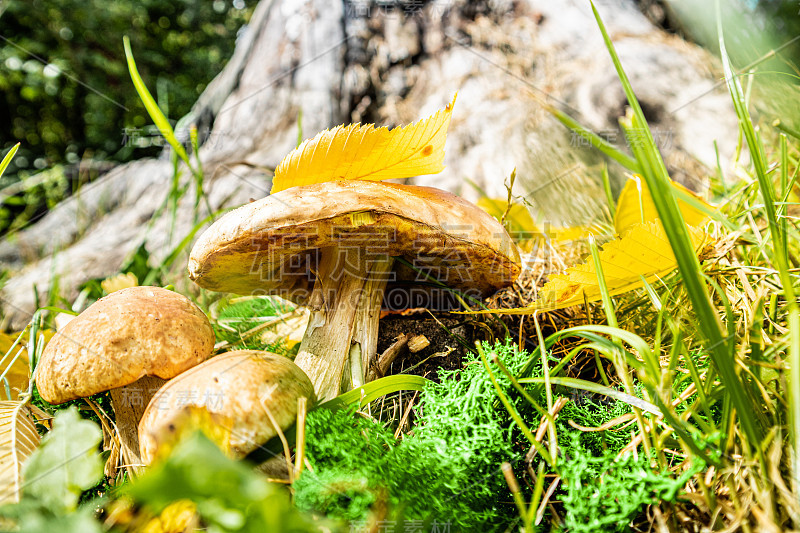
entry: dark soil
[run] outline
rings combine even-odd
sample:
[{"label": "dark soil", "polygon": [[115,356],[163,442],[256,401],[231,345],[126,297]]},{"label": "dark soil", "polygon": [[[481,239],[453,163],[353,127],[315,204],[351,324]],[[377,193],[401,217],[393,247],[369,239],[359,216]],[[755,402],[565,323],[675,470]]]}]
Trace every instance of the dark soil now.
[{"label": "dark soil", "polygon": [[393,344],[396,337],[402,334],[412,335],[423,335],[431,342],[428,347],[416,353],[410,353],[407,349],[395,360],[390,371],[391,374],[398,374],[424,361],[421,365],[413,369],[411,373],[439,381],[438,370],[453,370],[461,368],[463,358],[466,353],[467,346],[473,347],[476,340],[482,340],[486,337],[475,324],[475,320],[465,315],[445,314],[432,315],[427,312],[419,312],[410,316],[394,315],[385,316],[380,322],[377,353],[380,354]]}]

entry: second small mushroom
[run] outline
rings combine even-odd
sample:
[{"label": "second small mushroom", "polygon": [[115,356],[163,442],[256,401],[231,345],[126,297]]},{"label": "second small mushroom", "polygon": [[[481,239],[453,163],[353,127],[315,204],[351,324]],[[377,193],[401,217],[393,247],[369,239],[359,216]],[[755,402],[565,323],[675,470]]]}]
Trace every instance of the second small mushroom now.
[{"label": "second small mushroom", "polygon": [[139,435],[143,461],[148,465],[156,456],[160,445],[175,427],[175,423],[186,409],[191,407],[203,409],[211,415],[229,423],[231,452],[234,457],[242,458],[295,422],[299,397],[307,397],[309,409],[313,406],[315,398],[312,384],[306,375],[288,358],[267,352],[241,350],[216,356],[171,380],[157,392],[150,402],[139,424]]}]

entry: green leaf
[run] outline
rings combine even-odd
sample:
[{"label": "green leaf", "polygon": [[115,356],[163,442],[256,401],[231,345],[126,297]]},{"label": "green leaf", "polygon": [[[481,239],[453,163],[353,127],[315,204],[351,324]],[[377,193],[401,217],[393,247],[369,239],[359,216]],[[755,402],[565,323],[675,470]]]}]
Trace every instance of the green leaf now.
[{"label": "green leaf", "polygon": [[185,499],[195,502],[199,514],[210,527],[208,531],[283,531],[302,532],[321,531],[291,506],[288,492],[278,485],[269,483],[265,477],[253,471],[246,463],[235,461],[229,458],[200,431],[189,438],[180,442],[165,461],[150,468],[145,475],[126,487],[124,491],[135,500],[158,512],[174,501]]},{"label": "green leaf", "polygon": [[24,505],[20,509],[16,522],[18,531],[28,533],[102,533],[103,529],[93,516],[94,510],[90,507],[84,507],[67,515],[56,515],[37,507],[30,508]]},{"label": "green leaf", "polygon": [[415,390],[422,391],[429,380],[420,376],[412,375],[392,375],[371,382],[364,385],[359,388],[340,395],[333,399],[318,406],[317,408],[336,409],[345,408],[360,401],[359,406],[363,406],[384,395],[403,390]]},{"label": "green leaf", "polygon": [[54,420],[53,428],[43,439],[38,449],[29,457],[23,468],[23,497],[30,496],[38,499],[55,514],[65,514],[75,510],[82,492],[93,487],[103,478],[103,462],[98,451],[98,446],[102,439],[102,432],[95,423],[81,419],[75,406],[58,412]]}]

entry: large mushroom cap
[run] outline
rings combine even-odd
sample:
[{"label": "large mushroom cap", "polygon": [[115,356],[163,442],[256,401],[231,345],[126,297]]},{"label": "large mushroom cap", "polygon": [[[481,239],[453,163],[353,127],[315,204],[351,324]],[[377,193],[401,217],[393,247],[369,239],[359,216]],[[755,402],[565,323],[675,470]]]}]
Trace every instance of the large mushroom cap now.
[{"label": "large mushroom cap", "polygon": [[212,354],[214,343],[214,332],[205,314],[186,297],[162,288],[145,286],[129,288],[114,292],[93,304],[56,334],[46,346],[36,370],[36,383],[41,396],[50,403],[58,404],[130,384],[148,375],[168,379],[206,360]]},{"label": "large mushroom cap", "polygon": [[277,434],[267,414],[267,409],[281,428],[286,430],[296,419],[298,398],[307,397],[311,406],[315,400],[314,390],[310,380],[300,368],[287,358],[267,352],[244,350],[219,355],[168,382],[152,399],[139,424],[139,435],[142,457],[146,464],[152,461],[159,443],[159,435],[169,431],[171,425],[187,406],[199,407],[232,422],[230,442],[235,457],[244,457]]},{"label": "large mushroom cap", "polygon": [[[381,254],[405,258],[408,262],[451,287],[475,291],[487,295],[512,283],[520,272],[518,251],[502,225],[478,207],[448,192],[434,188],[365,181],[332,181],[288,189],[241,207],[227,214],[203,233],[191,252],[189,270],[191,278],[202,287],[217,291],[249,293],[259,289],[302,302],[313,285],[318,249],[334,246],[360,247],[377,256]],[[408,268],[396,273],[398,279],[420,276]]]}]

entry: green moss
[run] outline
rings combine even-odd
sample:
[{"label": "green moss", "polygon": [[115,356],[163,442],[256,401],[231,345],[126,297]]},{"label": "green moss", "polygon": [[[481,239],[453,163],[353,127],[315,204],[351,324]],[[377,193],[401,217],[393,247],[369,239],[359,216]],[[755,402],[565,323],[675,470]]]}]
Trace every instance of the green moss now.
[{"label": "green moss", "polygon": [[663,501],[674,502],[679,491],[692,476],[704,467],[700,461],[676,479],[668,472],[654,472],[650,466],[651,460],[645,455],[635,456],[629,453],[620,457],[610,451],[598,456],[581,444],[577,435],[572,433],[570,446],[566,453],[566,460],[560,463],[559,473],[565,485],[561,498],[565,511],[565,524],[568,531],[575,533],[621,532],[629,529],[628,525],[641,511],[643,506]]},{"label": "green moss", "polygon": [[[398,443],[390,430],[353,412],[320,410],[310,412],[307,422],[307,456],[314,471],[306,470],[294,485],[297,505],[302,509],[352,523],[366,521],[371,511],[388,504],[391,520],[426,520],[448,525],[450,531],[504,531],[518,527],[518,514],[499,466],[505,461],[513,464],[518,480],[528,479],[523,459],[530,446],[505,410],[477,354],[467,355],[462,370],[441,373],[441,382],[430,384],[420,396],[420,415],[415,428]],[[596,395],[578,395],[559,387],[553,392],[571,395],[558,420],[560,456],[557,472],[565,482],[556,500],[564,498],[569,524],[591,523],[604,532],[633,520],[644,504],[671,498],[686,481],[652,472],[647,459],[627,457],[615,461],[618,452],[630,439],[629,431],[579,432],[568,421],[593,428],[630,412],[630,406]],[[501,389],[530,427],[538,427],[540,416],[512,386],[500,369],[489,363]],[[511,373],[518,374],[530,357],[519,350],[512,343],[483,346],[488,356],[497,355]],[[541,376],[541,363],[535,364],[530,375]],[[545,406],[544,396],[536,399]]]},{"label": "green moss", "polygon": [[[378,424],[348,412],[317,410],[309,414],[307,425],[307,456],[315,471],[306,471],[295,484],[297,505],[302,509],[315,511],[340,520],[357,521],[366,519],[371,508],[379,501],[388,503],[395,519],[419,520],[448,525],[451,531],[487,531],[502,530],[516,520],[517,514],[499,467],[503,461],[513,461],[521,457],[528,448],[515,445],[515,431],[507,414],[501,405],[497,405],[497,397],[488,375],[476,356],[468,356],[462,370],[442,373],[441,383],[431,384],[421,395],[422,414],[412,434],[396,444],[392,433]],[[520,370],[528,356],[507,345],[485,346],[486,350],[496,353],[512,371]],[[512,394],[510,382],[501,379],[501,385],[508,394]],[[514,396],[521,409],[526,407]]]}]

